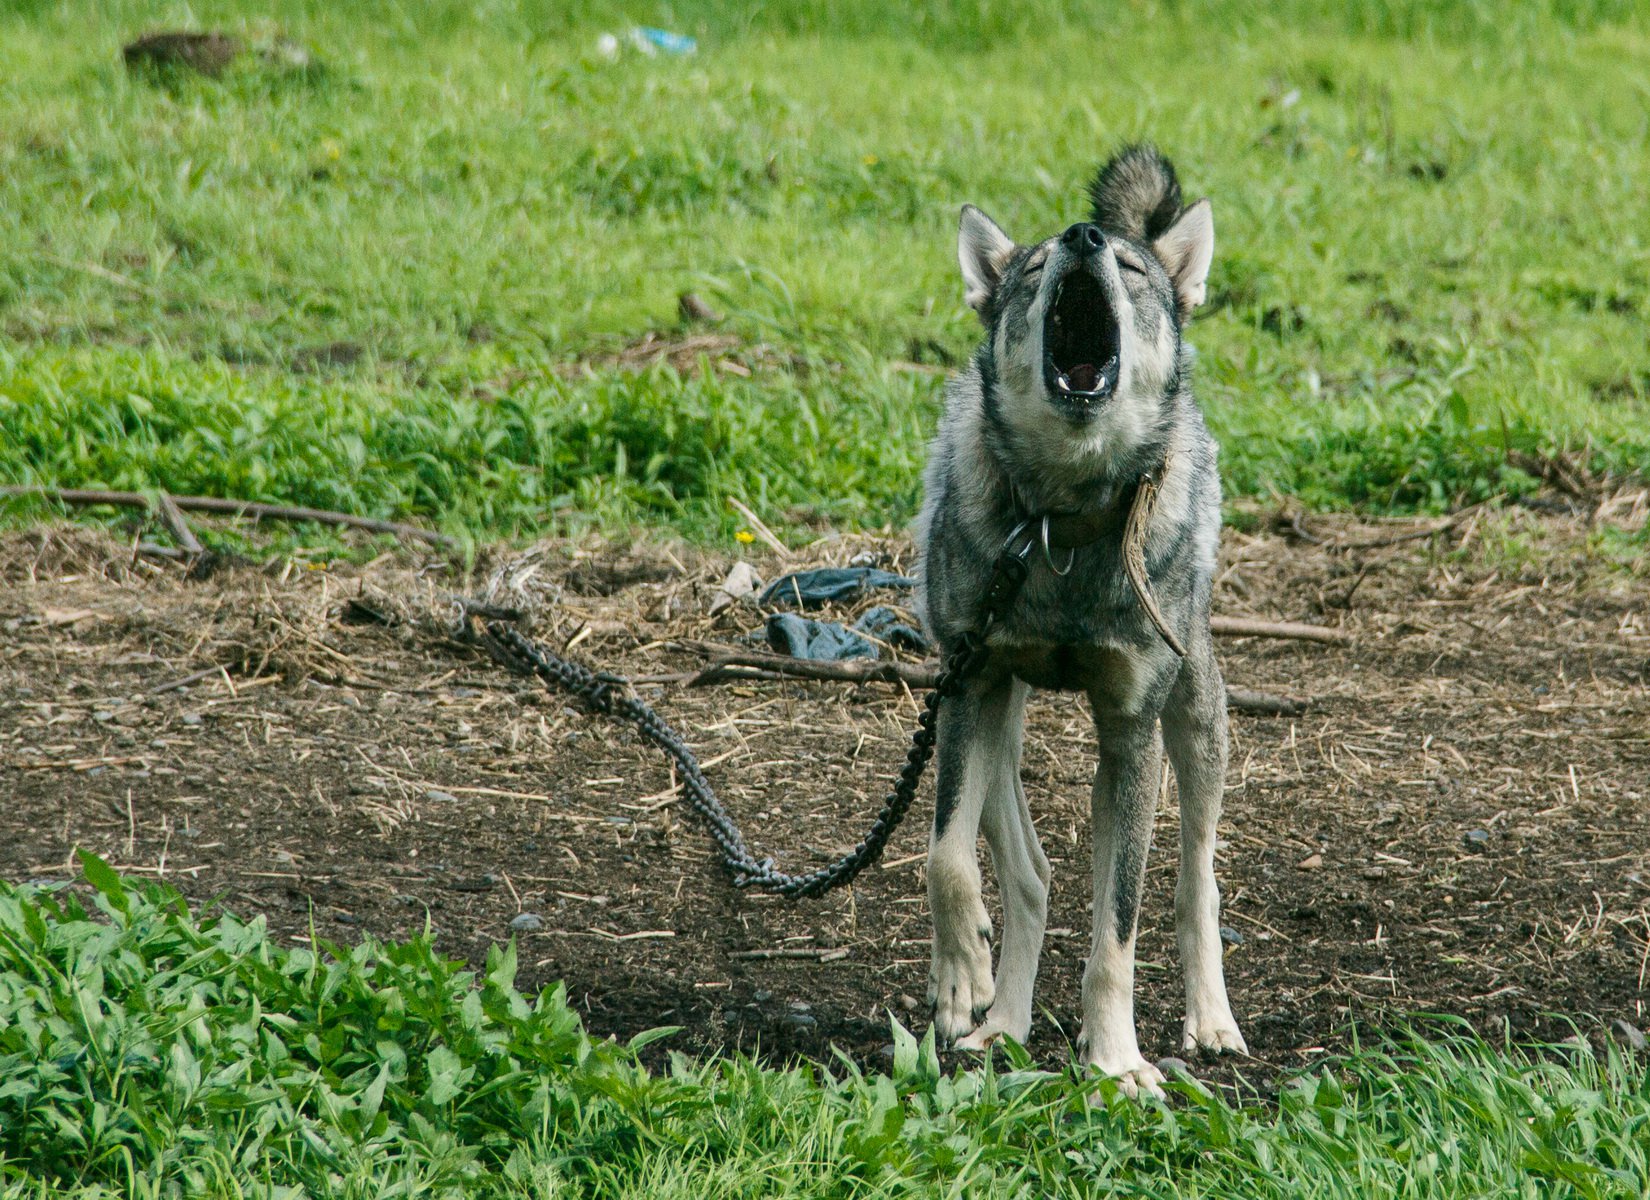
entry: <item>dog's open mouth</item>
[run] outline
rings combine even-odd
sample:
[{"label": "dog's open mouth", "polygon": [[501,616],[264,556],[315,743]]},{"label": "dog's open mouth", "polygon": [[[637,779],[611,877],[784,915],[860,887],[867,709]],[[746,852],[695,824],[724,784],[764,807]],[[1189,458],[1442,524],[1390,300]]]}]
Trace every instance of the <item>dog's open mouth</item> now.
[{"label": "dog's open mouth", "polygon": [[1044,325],[1044,378],[1052,398],[1068,402],[1071,409],[1081,414],[1091,411],[1115,390],[1119,375],[1119,333],[1116,315],[1107,300],[1101,282],[1082,267],[1074,268],[1059,282]]}]

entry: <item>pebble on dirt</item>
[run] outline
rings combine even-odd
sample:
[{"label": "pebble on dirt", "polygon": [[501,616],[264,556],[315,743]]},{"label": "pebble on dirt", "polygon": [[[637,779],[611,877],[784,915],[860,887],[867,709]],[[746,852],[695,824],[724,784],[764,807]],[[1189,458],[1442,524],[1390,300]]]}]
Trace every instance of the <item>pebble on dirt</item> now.
[{"label": "pebble on dirt", "polygon": [[521,912],[509,921],[509,928],[512,932],[525,933],[538,932],[544,928],[544,920],[539,914],[531,912]]},{"label": "pebble on dirt", "polygon": [[1625,1020],[1618,1018],[1612,1022],[1611,1031],[1616,1040],[1635,1053],[1644,1053],[1650,1043],[1645,1033]]}]

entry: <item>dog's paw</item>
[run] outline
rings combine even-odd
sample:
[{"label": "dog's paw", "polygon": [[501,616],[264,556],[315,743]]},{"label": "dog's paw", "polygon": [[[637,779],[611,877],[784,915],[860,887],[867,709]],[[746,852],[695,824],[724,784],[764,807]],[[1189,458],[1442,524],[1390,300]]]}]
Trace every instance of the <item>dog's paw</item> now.
[{"label": "dog's paw", "polygon": [[1141,1058],[1130,1064],[1121,1064],[1115,1069],[1111,1069],[1102,1064],[1097,1064],[1116,1084],[1119,1090],[1127,1097],[1135,1100],[1143,1096],[1159,1099],[1164,1099],[1163,1084],[1166,1078],[1159,1068]]},{"label": "dog's paw", "polygon": [[958,1039],[955,1045],[958,1050],[983,1051],[1005,1037],[1023,1045],[1029,1037],[1030,1019],[1021,1020],[997,1013],[994,1009],[987,1013],[984,1020],[966,1036]]},{"label": "dog's paw", "polygon": [[929,988],[937,1037],[942,1044],[950,1045],[967,1036],[981,1024],[994,999],[988,939],[983,936],[934,956]]},{"label": "dog's paw", "polygon": [[1227,1014],[1219,1018],[1195,1019],[1189,1015],[1185,1022],[1182,1047],[1182,1053],[1200,1053],[1208,1055],[1247,1054],[1248,1048],[1231,1015]]}]

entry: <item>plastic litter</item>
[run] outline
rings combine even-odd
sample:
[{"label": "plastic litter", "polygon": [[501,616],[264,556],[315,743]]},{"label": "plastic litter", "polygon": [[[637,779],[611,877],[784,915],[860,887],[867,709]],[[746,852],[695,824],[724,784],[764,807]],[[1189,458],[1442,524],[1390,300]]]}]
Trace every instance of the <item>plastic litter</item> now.
[{"label": "plastic litter", "polygon": [[627,42],[635,49],[646,56],[655,56],[661,53],[676,56],[693,55],[697,49],[696,38],[655,27],[637,26],[626,31],[622,38],[614,33],[604,33],[597,38],[596,49],[603,57],[612,59],[617,57],[623,43]]}]

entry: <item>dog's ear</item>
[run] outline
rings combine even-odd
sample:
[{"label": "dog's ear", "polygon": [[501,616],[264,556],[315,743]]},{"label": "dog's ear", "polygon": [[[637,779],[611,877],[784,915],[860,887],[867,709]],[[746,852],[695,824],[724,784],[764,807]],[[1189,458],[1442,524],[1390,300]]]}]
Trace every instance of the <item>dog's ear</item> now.
[{"label": "dog's ear", "polygon": [[1214,230],[1211,205],[1208,199],[1202,199],[1188,208],[1153,243],[1153,250],[1167,271],[1176,289],[1181,318],[1185,320],[1206,297],[1206,282],[1212,261],[1214,246]]},{"label": "dog's ear", "polygon": [[984,212],[972,205],[964,205],[961,212],[959,229],[958,256],[965,287],[965,301],[978,312],[982,312],[994,291],[1015,248],[1014,242]]}]

